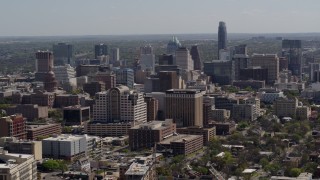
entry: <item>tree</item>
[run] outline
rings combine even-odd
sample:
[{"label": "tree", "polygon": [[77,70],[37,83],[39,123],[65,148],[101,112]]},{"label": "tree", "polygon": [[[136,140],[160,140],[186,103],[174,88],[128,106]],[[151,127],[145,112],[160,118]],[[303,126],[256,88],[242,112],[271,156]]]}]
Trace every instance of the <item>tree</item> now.
[{"label": "tree", "polygon": [[289,175],[292,177],[298,177],[301,173],[303,171],[299,168],[292,168],[291,170],[290,168]]},{"label": "tree", "polygon": [[259,162],[259,163],[263,168],[267,166],[269,163],[268,159],[266,158],[261,158]]},{"label": "tree", "polygon": [[42,166],[43,168],[48,171],[53,171],[59,169],[60,166],[58,161],[54,160],[48,160],[44,162],[43,161]]}]

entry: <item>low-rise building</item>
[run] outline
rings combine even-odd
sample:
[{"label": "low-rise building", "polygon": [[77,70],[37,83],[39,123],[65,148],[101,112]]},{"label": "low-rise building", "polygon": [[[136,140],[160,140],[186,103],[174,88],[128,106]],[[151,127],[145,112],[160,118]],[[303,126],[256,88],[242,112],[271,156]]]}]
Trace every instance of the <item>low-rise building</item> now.
[{"label": "low-rise building", "polygon": [[43,139],[41,138],[48,137],[54,135],[60,135],[61,133],[61,125],[59,124],[28,124],[27,127],[27,139],[32,140]]},{"label": "low-rise building", "polygon": [[37,170],[36,161],[33,155],[8,153],[8,152],[4,150],[0,150],[1,151],[0,156],[0,179],[5,180],[14,180],[29,179],[33,179],[31,180],[37,179]]},{"label": "low-rise building", "polygon": [[81,107],[79,104],[78,106],[74,106],[64,107],[63,110],[63,119],[65,123],[65,125],[82,125],[84,121],[88,121],[90,118],[90,107]]},{"label": "low-rise building", "polygon": [[135,126],[130,129],[129,130],[129,145],[131,149],[131,150],[135,150],[145,148],[149,148],[153,147],[156,143],[160,142],[166,137],[173,135],[174,132],[175,134],[176,128],[176,124],[172,122],[174,121],[172,119],[168,119],[164,121],[152,121]]},{"label": "low-rise building", "polygon": [[212,111],[212,118],[215,122],[216,121],[222,122],[230,118],[230,110],[222,109],[215,109],[213,110]]},{"label": "low-rise building", "polygon": [[134,123],[108,123],[93,121],[89,122],[86,122],[84,126],[84,130],[86,134],[98,136],[113,136],[111,137],[122,136],[127,135],[130,128],[132,128]]},{"label": "low-rise building", "polygon": [[177,128],[177,133],[182,134],[198,135],[202,135],[203,137],[203,141],[204,145],[208,145],[209,141],[215,137],[216,133],[216,128],[214,127],[209,128],[195,127],[187,127],[185,128]]},{"label": "low-rise building", "polygon": [[311,108],[307,106],[298,106],[296,110],[296,118],[301,120],[305,120],[309,119],[309,118],[311,115]]},{"label": "low-rise building", "polygon": [[291,99],[285,98],[279,98],[274,101],[274,105],[275,115],[277,115],[279,117],[294,117],[296,114],[296,110],[298,106],[298,100],[295,98]]},{"label": "low-rise building", "polygon": [[21,113],[28,121],[32,121],[36,119],[47,118],[48,116],[48,106],[41,106],[34,104],[18,104],[20,105],[16,105],[10,106],[4,109],[8,115],[12,115],[17,113]]},{"label": "low-rise building", "polygon": [[203,136],[199,135],[194,135],[178,134],[174,134],[174,135],[167,138],[159,143],[158,142],[157,149],[160,150],[167,150],[171,149],[173,155],[187,155],[195,152],[199,150],[203,147]]},{"label": "low-rise building", "polygon": [[43,142],[39,141],[19,140],[13,137],[4,137],[0,138],[0,146],[2,147],[10,153],[23,154],[33,154],[36,160],[41,160],[42,158],[42,143]]},{"label": "low-rise building", "polygon": [[69,135],[63,134],[65,135],[56,136],[44,139],[42,141],[43,156],[48,158],[61,159],[72,160],[76,160],[80,158],[85,156],[88,148],[87,143],[86,137],[81,135]]},{"label": "low-rise building", "polygon": [[0,137],[15,137],[19,139],[25,139],[26,137],[26,121],[22,114],[17,114],[13,115],[0,118]]}]

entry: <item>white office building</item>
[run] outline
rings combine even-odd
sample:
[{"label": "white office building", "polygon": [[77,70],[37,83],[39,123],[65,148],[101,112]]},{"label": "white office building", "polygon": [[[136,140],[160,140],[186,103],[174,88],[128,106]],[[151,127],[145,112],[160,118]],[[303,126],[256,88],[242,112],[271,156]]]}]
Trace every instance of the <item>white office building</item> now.
[{"label": "white office building", "polygon": [[48,158],[72,160],[80,157],[85,156],[88,149],[87,143],[86,136],[80,135],[73,135],[63,134],[58,136],[47,138],[43,140],[42,139],[42,144],[43,156]]},{"label": "white office building", "polygon": [[193,70],[194,70],[194,63],[190,54],[189,50],[187,48],[183,47],[182,47],[176,50],[176,65],[177,65],[181,68],[188,71]]},{"label": "white office building", "polygon": [[96,95],[96,102],[93,108],[93,117],[95,121],[99,121],[109,123],[139,123],[147,121],[147,115],[146,104],[144,101],[143,94],[135,91],[129,90],[128,86],[123,86],[121,85],[103,92],[98,92]]},{"label": "white office building", "polygon": [[68,64],[67,64],[63,66],[54,66],[53,70],[55,74],[56,80],[57,80],[59,84],[70,83],[70,79],[75,77],[76,76],[76,72],[75,69]]},{"label": "white office building", "polygon": [[4,149],[0,149],[0,180],[30,180],[28,179],[32,180],[37,179],[37,168],[36,161],[34,157],[34,155],[23,154],[19,154],[7,153],[9,152],[2,150]]}]

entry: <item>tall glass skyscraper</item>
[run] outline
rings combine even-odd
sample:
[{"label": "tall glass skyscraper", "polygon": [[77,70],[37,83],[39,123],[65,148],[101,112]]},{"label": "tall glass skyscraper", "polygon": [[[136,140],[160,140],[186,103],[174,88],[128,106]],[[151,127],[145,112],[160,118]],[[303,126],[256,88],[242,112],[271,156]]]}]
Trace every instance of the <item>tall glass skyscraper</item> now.
[{"label": "tall glass skyscraper", "polygon": [[227,31],[225,22],[221,21],[219,22],[218,33],[218,56],[219,58],[219,53],[220,49],[226,49],[227,45]]}]

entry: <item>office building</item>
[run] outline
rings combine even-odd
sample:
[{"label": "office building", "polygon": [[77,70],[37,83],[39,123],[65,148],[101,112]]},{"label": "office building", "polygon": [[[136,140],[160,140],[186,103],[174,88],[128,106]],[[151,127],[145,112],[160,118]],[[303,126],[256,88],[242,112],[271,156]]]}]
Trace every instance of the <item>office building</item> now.
[{"label": "office building", "polygon": [[105,83],[105,90],[109,90],[108,89],[116,87],[116,74],[111,71],[102,72],[100,71],[95,74],[95,80],[98,81],[103,81],[101,82]]},{"label": "office building", "polygon": [[239,80],[255,80],[269,82],[268,79],[268,69],[266,68],[262,68],[259,66],[250,66],[252,67],[244,68],[240,69],[238,77]]},{"label": "office building", "polygon": [[76,69],[76,75],[77,77],[86,76],[90,75],[95,74],[99,71],[99,67],[101,66],[97,65],[91,65],[81,64],[77,66]]},{"label": "office building", "polygon": [[60,94],[55,96],[54,107],[57,108],[61,108],[69,106],[75,106],[80,104],[80,97],[79,95],[69,94]]},{"label": "office building", "polygon": [[252,66],[259,66],[264,69],[267,69],[268,71],[268,82],[265,83],[271,84],[277,81],[279,77],[279,59],[277,55],[275,54],[254,54],[251,59],[251,62]]},{"label": "office building", "polygon": [[202,70],[202,63],[201,61],[199,52],[198,47],[197,45],[193,45],[191,48],[190,52],[192,59],[194,63],[194,70]]},{"label": "office building", "polygon": [[189,71],[192,70],[194,70],[194,63],[192,58],[190,54],[188,49],[185,47],[181,47],[177,49],[175,55],[176,65],[180,67],[181,69]]},{"label": "office building", "polygon": [[234,68],[235,80],[239,80],[240,78],[240,74],[241,70],[247,68],[251,65],[250,60],[248,55],[242,54],[235,54],[232,59],[234,62]]},{"label": "office building", "polygon": [[219,51],[222,49],[226,49],[227,47],[227,31],[225,22],[221,22],[223,21],[219,22],[218,33],[218,58],[219,56]]},{"label": "office building", "polygon": [[157,92],[164,92],[170,89],[179,89],[179,78],[176,72],[174,71],[161,71],[158,73],[159,83],[159,91]]},{"label": "office building", "polygon": [[177,38],[178,37],[173,36],[172,38],[167,45],[167,54],[170,54],[175,55],[176,50],[181,47],[181,44]]},{"label": "office building", "polygon": [[153,54],[140,54],[140,58],[139,65],[141,69],[141,70],[146,71],[154,72],[155,64],[155,55]]},{"label": "office building", "polygon": [[212,111],[212,117],[213,121],[222,122],[224,122],[230,118],[230,112],[231,112],[230,110],[222,109],[215,109],[213,110]]},{"label": "office building", "polygon": [[239,100],[237,99],[224,96],[217,96],[219,97],[215,97],[215,108],[218,109],[225,109],[231,111],[232,111],[234,103],[235,104],[239,104]]},{"label": "office building", "polygon": [[36,124],[28,124],[26,125],[27,137],[28,140],[40,140],[44,137],[49,137],[55,135],[60,135],[61,133],[61,124],[38,124],[34,123]]},{"label": "office building", "polygon": [[288,70],[290,70],[291,71],[293,75],[298,76],[300,77],[302,73],[302,45],[301,40],[292,40],[284,39],[286,40],[282,40],[282,56],[287,58],[288,60]]},{"label": "office building", "polygon": [[176,131],[176,127],[175,123],[173,123],[172,119],[167,119],[164,121],[154,121],[145,123],[135,126],[130,129],[129,130],[129,146],[131,150],[136,150],[155,147],[154,146],[155,144],[160,142],[166,138],[167,137],[173,135]]},{"label": "office building", "polygon": [[148,123],[149,121],[153,121],[158,119],[158,101],[157,99],[152,97],[153,96],[144,95],[144,101],[146,102],[147,112],[147,119]]},{"label": "office building", "polygon": [[251,80],[237,80],[239,81],[234,81],[233,80],[232,85],[241,88],[239,89],[244,89],[248,87],[250,87],[255,90],[257,90],[261,88],[265,88],[265,81]]},{"label": "office building", "polygon": [[95,59],[98,59],[99,56],[107,56],[108,54],[108,46],[105,44],[97,44],[97,46],[96,44],[94,48],[95,52]]},{"label": "office building", "polygon": [[165,102],[165,114],[166,118],[171,119],[175,120],[174,121],[177,125],[177,127],[182,127],[197,126],[202,127],[203,125],[203,97],[202,93],[198,90],[186,89],[172,89],[166,91]]},{"label": "office building", "polygon": [[296,114],[296,110],[298,106],[298,100],[296,98],[292,99],[284,98],[279,98],[275,100],[273,104],[274,105],[274,109],[275,115],[277,115],[279,117],[294,117]]},{"label": "office building", "polygon": [[216,135],[216,131],[215,127],[206,128],[196,127],[186,127],[184,128],[177,128],[176,132],[179,134],[199,135],[203,136],[203,141],[204,145],[208,145],[208,144]]},{"label": "office building", "polygon": [[82,125],[84,122],[89,120],[90,118],[90,107],[81,107],[79,104],[78,106],[74,106],[64,107],[63,110],[63,120],[65,125],[67,126],[78,125]]},{"label": "office building", "polygon": [[129,87],[131,89],[133,89],[134,83],[134,71],[132,69],[128,68],[117,68],[116,70],[115,68],[116,78],[116,83],[119,84]]},{"label": "office building", "polygon": [[110,57],[111,61],[111,62],[115,62],[120,60],[120,55],[119,48],[113,48],[111,51],[111,59]]},{"label": "office building", "polygon": [[105,123],[102,121],[91,121],[84,124],[84,132],[89,135],[101,136],[106,137],[118,137],[128,135],[128,133],[129,129],[135,125],[134,123]]},{"label": "office building", "polygon": [[159,55],[159,65],[174,65],[174,56],[171,54],[161,54],[163,55]]},{"label": "office building", "polygon": [[279,71],[288,70],[288,59],[285,57],[279,57]]},{"label": "office building", "polygon": [[241,44],[239,45],[238,45],[234,47],[235,53],[236,54],[243,55],[247,55],[248,54],[247,51],[247,45],[245,44]]},{"label": "office building", "polygon": [[195,152],[203,148],[203,136],[201,135],[194,135],[178,134],[174,134],[174,135],[167,138],[159,143],[158,144],[160,145],[157,145],[158,150],[165,150],[171,149],[173,155],[187,155]]},{"label": "office building", "polygon": [[214,83],[218,83],[220,85],[229,85],[234,79],[235,78],[234,63],[232,60],[218,60],[220,61],[216,61],[208,62],[204,63],[204,73],[209,76],[211,77],[211,81]]},{"label": "office building", "polygon": [[233,106],[232,113],[232,117],[235,122],[246,121],[250,121],[248,122],[255,120],[257,118],[256,109],[255,105],[253,104],[234,104]]},{"label": "office building", "polygon": [[66,135],[61,135],[48,138],[42,140],[42,144],[43,156],[47,158],[59,159],[74,160],[78,159],[85,156],[87,151],[87,141],[85,136],[79,135],[68,135],[64,134]]},{"label": "office building", "polygon": [[21,154],[29,154],[34,155],[35,159],[38,160],[42,160],[42,142],[40,141],[21,140],[16,139],[18,138],[10,137],[2,137],[4,138],[0,138],[0,146],[1,146],[10,153]]},{"label": "office building", "polygon": [[54,66],[63,66],[67,64],[72,65],[74,65],[73,58],[74,51],[73,50],[73,46],[71,44],[61,43],[57,43],[59,44],[54,44],[53,47],[54,62]]},{"label": "office building", "polygon": [[124,86],[119,86],[110,89],[104,92],[100,92],[95,95],[96,102],[93,108],[93,118],[95,121],[99,121],[107,123],[134,123],[132,124],[146,122],[147,120],[147,109],[146,104],[144,101],[143,94],[132,91],[128,87]]},{"label": "office building", "polygon": [[26,139],[26,121],[22,115],[23,114],[16,114],[14,115],[3,117],[0,118],[0,137],[15,137],[19,139]]},{"label": "office building", "polygon": [[28,121],[32,121],[43,118],[43,119],[48,117],[48,106],[39,106],[35,104],[20,104],[16,105],[13,105],[3,109],[6,111],[7,115],[13,115],[17,113],[21,113],[25,119],[26,118]]},{"label": "office building", "polygon": [[96,82],[98,81],[92,81],[94,82],[87,83],[83,85],[83,90],[88,93],[91,95],[89,96],[93,96],[97,93],[100,92],[105,91],[105,83],[100,81]]},{"label": "office building", "polygon": [[36,66],[35,81],[37,81],[42,82],[44,86],[44,90],[45,90],[49,92],[55,91],[57,87],[57,82],[55,78],[55,75],[53,71],[53,65],[54,59],[53,61],[53,56],[52,52],[46,51],[38,51],[36,54]]},{"label": "office building", "polygon": [[28,179],[33,180],[37,179],[37,168],[36,161],[34,157],[34,155],[24,154],[20,154],[8,153],[7,151],[3,150],[0,149],[0,170],[1,174],[0,175],[0,179],[5,180],[17,180]]},{"label": "office building", "polygon": [[55,77],[59,85],[65,84],[66,83],[70,83],[70,79],[73,78],[75,78],[76,74],[76,73],[75,69],[68,64],[61,66],[54,66],[53,71],[55,75]]}]

